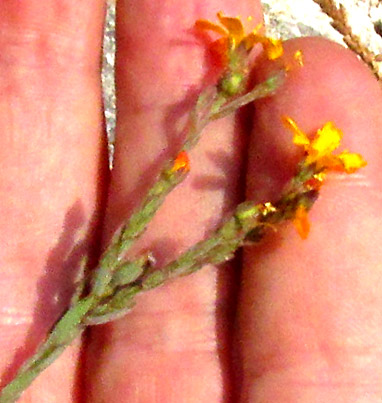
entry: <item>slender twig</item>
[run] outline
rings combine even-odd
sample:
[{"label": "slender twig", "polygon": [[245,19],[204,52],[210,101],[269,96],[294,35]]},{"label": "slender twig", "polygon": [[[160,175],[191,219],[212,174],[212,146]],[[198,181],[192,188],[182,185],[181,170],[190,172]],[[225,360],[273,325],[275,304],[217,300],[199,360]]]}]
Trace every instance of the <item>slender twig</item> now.
[{"label": "slender twig", "polygon": [[[167,161],[143,201],[139,209],[134,212],[113,238],[109,246],[101,258],[96,270],[84,277],[85,259],[81,265],[76,291],[67,310],[52,328],[45,340],[30,359],[22,366],[14,379],[0,393],[0,403],[10,403],[16,401],[22,393],[44,369],[54,361],[74,339],[80,335],[87,326],[108,322],[124,315],[134,306],[137,295],[160,286],[168,280],[194,272],[206,264],[217,264],[231,259],[238,248],[249,242],[259,242],[267,229],[282,221],[290,219],[296,220],[304,234],[304,215],[312,206],[317,197],[325,167],[329,163],[335,168],[342,165],[349,170],[362,167],[365,163],[359,155],[345,152],[338,156],[327,156],[337,141],[311,142],[290,118],[285,118],[296,137],[295,143],[304,147],[306,158],[298,164],[296,173],[275,204],[263,203],[255,205],[252,201],[242,202],[208,239],[199,242],[161,269],[155,268],[149,256],[141,255],[134,259],[127,256],[132,244],[140,238],[169,193],[184,180],[189,170],[188,151],[196,145],[205,126],[209,123],[233,113],[239,108],[255,100],[272,94],[281,85],[285,71],[278,72],[248,92],[243,91],[248,81],[244,77],[248,72],[248,45],[257,43],[252,33],[244,38],[237,37],[237,29],[228,30],[227,52],[231,59],[223,73],[220,83],[203,91],[190,114],[188,130],[185,140],[176,157]],[[330,136],[336,135],[336,130],[330,125],[317,132]],[[210,28],[212,24],[201,21],[199,25]],[[262,42],[273,46],[273,42],[265,38]],[[238,20],[232,26],[232,18],[228,28],[242,23]],[[219,18],[227,22],[219,13]]]},{"label": "slender twig", "polygon": [[[209,262],[217,263],[232,257],[234,252],[241,244],[243,239],[234,231],[231,235],[231,240],[227,238],[229,223],[209,239],[198,244],[192,249],[181,256],[178,260],[161,270],[151,271],[146,257],[142,256],[132,262],[125,256],[133,243],[142,236],[151,220],[171,190],[183,181],[188,172],[188,167],[174,169],[176,159],[171,159],[165,163],[154,184],[148,192],[139,209],[135,211],[114,237],[110,245],[101,258],[97,270],[92,273],[90,291],[87,296],[82,296],[86,288],[82,274],[78,282],[78,287],[72,299],[70,307],[53,327],[47,339],[38,349],[34,356],[25,363],[19,371],[14,380],[3,389],[0,395],[0,403],[8,403],[16,401],[22,393],[44,369],[52,363],[76,337],[80,335],[86,326],[108,322],[124,315],[133,307],[136,295],[161,285],[165,280],[194,271]],[[208,123],[235,111],[240,107],[258,98],[272,94],[281,83],[279,79],[270,79],[251,90],[250,94],[236,95],[233,103],[229,97],[221,96],[209,88],[201,94],[190,116],[190,127],[184,143],[180,151],[193,148],[198,142],[201,132]],[[87,262],[83,261],[81,272]]]},{"label": "slender twig", "polygon": [[378,59],[378,55],[375,54],[363,44],[359,36],[354,34],[351,27],[348,22],[346,11],[345,7],[341,3],[338,8],[333,0],[312,0],[321,7],[322,11],[332,19],[331,25],[343,36],[344,41],[350,49],[360,56],[360,57],[369,67],[379,81],[381,81],[382,77],[379,66]]}]

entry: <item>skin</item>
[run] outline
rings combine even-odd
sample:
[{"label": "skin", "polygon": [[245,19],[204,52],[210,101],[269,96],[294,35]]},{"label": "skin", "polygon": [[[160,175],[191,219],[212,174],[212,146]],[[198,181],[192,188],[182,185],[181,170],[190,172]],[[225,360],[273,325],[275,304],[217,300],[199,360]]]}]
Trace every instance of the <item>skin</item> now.
[{"label": "skin", "polygon": [[[260,202],[276,196],[300,155],[279,120],[284,113],[292,117],[310,135],[330,119],[344,131],[344,147],[363,155],[369,166],[351,176],[331,175],[310,215],[312,229],[308,239],[302,242],[290,224],[285,224],[260,245],[246,249],[243,260],[227,264],[224,268],[208,267],[187,278],[182,278],[139,298],[137,307],[125,319],[92,329],[82,341],[75,342],[23,395],[21,402],[106,402],[110,401],[143,402],[320,402],[381,401],[382,395],[380,376],[382,369],[381,257],[382,219],[380,212],[382,173],[380,129],[382,104],[381,88],[366,67],[350,52],[323,39],[309,38],[286,42],[286,61],[298,49],[303,50],[305,67],[292,70],[284,86],[272,97],[257,103],[245,120],[233,116],[209,126],[197,148],[191,154],[191,175],[170,195],[134,253],[152,248],[159,263],[163,263],[203,237],[245,194]],[[4,0],[0,17],[0,165],[0,269],[0,367],[3,384],[9,380],[68,303],[75,275],[73,268],[80,254],[88,250],[96,257],[120,223],[138,203],[163,160],[175,153],[177,138],[172,126],[191,106],[194,93],[202,87],[211,69],[205,43],[189,30],[197,18],[215,19],[216,11],[223,10],[228,15],[255,16],[250,28],[262,19],[260,4],[251,0],[191,0],[181,6],[178,1],[118,0],[117,106],[118,114],[115,168],[108,178],[99,71],[104,3],[98,0],[28,0],[20,3]],[[260,81],[274,65],[258,56],[255,79]]]}]

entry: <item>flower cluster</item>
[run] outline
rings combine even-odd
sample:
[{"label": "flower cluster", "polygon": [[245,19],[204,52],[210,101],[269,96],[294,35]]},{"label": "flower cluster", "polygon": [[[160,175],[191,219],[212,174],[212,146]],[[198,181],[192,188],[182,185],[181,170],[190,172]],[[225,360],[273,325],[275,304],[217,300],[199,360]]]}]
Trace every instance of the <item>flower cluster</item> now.
[{"label": "flower cluster", "polygon": [[[350,174],[365,166],[366,162],[360,154],[356,153],[352,153],[346,150],[338,154],[333,153],[340,145],[343,134],[341,130],[335,126],[333,122],[327,122],[322,128],[318,129],[313,138],[311,139],[300,129],[295,121],[290,117],[284,115],[283,120],[284,125],[293,132],[293,140],[294,144],[303,148],[305,152],[305,158],[303,164],[306,167],[312,168],[312,175],[306,180],[304,184],[307,189],[313,189],[318,191],[322,184],[328,171],[336,171]],[[307,216],[307,207],[300,203],[297,208],[295,214],[294,223],[297,231],[304,240],[308,235],[310,226]]]},{"label": "flower cluster", "polygon": [[203,30],[209,30],[218,33],[222,37],[216,41],[217,48],[220,48],[220,54],[228,56],[230,51],[242,48],[249,52],[255,44],[260,43],[263,47],[266,54],[269,59],[272,60],[279,58],[283,53],[282,41],[274,38],[270,38],[258,33],[262,25],[260,23],[253,31],[246,35],[243,25],[239,17],[230,17],[224,16],[222,12],[218,12],[217,16],[221,25],[216,24],[208,20],[203,19],[197,20],[195,24],[196,28]]},{"label": "flower cluster", "polygon": [[262,24],[260,24],[250,33],[246,34],[241,20],[237,17],[226,17],[220,11],[217,15],[220,24],[216,24],[208,20],[202,19],[197,20],[195,24],[196,29],[203,31],[212,31],[222,36],[211,44],[210,50],[220,62],[221,66],[227,71],[221,78],[220,87],[223,92],[230,96],[238,94],[244,89],[248,75],[248,54],[256,44],[261,44],[267,56],[271,61],[282,56],[283,52],[283,48],[281,40],[267,37],[258,33]]},{"label": "flower cluster", "polygon": [[341,130],[335,126],[334,122],[328,122],[321,128],[317,132],[312,140],[300,129],[292,118],[284,116],[283,121],[286,127],[290,129],[294,134],[293,143],[304,148],[306,155],[305,163],[309,165],[315,163],[317,171],[323,171],[334,170],[349,173],[353,173],[367,164],[360,154],[356,153],[351,153],[346,150],[339,154],[333,154],[333,151],[339,147],[343,134]]}]

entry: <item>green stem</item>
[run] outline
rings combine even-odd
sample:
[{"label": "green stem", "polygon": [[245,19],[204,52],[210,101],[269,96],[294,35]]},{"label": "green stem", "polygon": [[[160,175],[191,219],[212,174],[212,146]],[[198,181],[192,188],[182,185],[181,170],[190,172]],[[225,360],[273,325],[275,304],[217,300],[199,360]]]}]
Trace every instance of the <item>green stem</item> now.
[{"label": "green stem", "polygon": [[[168,161],[165,165],[156,183],[152,186],[144,200],[140,209],[132,214],[126,225],[124,225],[119,234],[114,240],[102,258],[99,267],[96,271],[93,282],[92,294],[102,298],[112,292],[109,286],[115,271],[121,260],[132,245],[144,232],[166,197],[185,177],[186,173],[169,174],[172,161]],[[182,148],[184,150],[190,150],[196,145],[204,128],[210,121],[219,119],[234,112],[241,107],[255,100],[272,94],[282,83],[284,72],[278,72],[263,83],[259,84],[250,92],[227,102],[226,96],[217,93],[215,88],[208,88],[200,95],[191,115],[189,130]]]},{"label": "green stem", "polygon": [[[234,215],[228,220],[207,240],[200,242],[162,270],[144,274],[142,269],[142,276],[125,287],[120,285],[113,286],[113,276],[125,259],[124,256],[135,240],[141,236],[170,191],[174,189],[186,176],[186,171],[172,171],[172,161],[168,161],[165,165],[158,178],[147,194],[140,209],[132,214],[130,218],[113,240],[101,259],[98,268],[94,273],[89,296],[80,299],[86,283],[80,282],[76,295],[72,300],[72,305],[56,324],[46,341],[38,350],[34,356],[23,365],[14,379],[0,393],[0,403],[11,403],[16,401],[37,376],[55,360],[75,338],[79,336],[89,323],[103,323],[120,316],[133,306],[135,296],[139,293],[161,285],[165,280],[190,273],[197,270],[207,263],[219,263],[231,258],[235,250],[244,242],[247,231],[252,226],[258,225],[259,211],[252,203],[240,204]],[[223,117],[255,99],[268,95],[280,84],[280,73],[257,87],[249,93],[230,101],[216,93],[216,90],[207,90],[201,95],[191,116],[191,123],[187,137],[182,149],[189,150],[197,144],[202,130],[209,122]]]},{"label": "green stem", "polygon": [[238,97],[227,103],[223,106],[217,111],[210,116],[210,120],[217,120],[222,118],[232,113],[242,107],[258,99],[268,96],[272,95],[276,89],[280,86],[283,81],[285,74],[286,73],[282,71],[270,77],[264,82],[258,85],[251,91],[242,96]]},{"label": "green stem", "polygon": [[0,398],[0,403],[12,403],[17,401],[25,389],[33,382],[35,378],[53,362],[66,348],[71,342],[81,334],[85,327],[81,323],[83,319],[96,302],[95,298],[84,298],[66,312],[54,327],[54,329],[44,344],[38,350],[33,357],[26,362],[21,368],[15,378],[1,391]]},{"label": "green stem", "polygon": [[132,283],[115,291],[113,295],[105,298],[101,298],[91,295],[80,300],[71,308],[62,317],[57,323],[47,340],[34,356],[22,367],[14,380],[4,388],[0,396],[0,403],[11,403],[16,401],[22,393],[42,371],[54,361],[75,338],[80,335],[87,324],[105,323],[121,316],[134,305],[134,298],[140,293],[159,286],[169,279],[189,274],[198,270],[208,263],[218,264],[231,259],[235,251],[246,242],[251,235],[257,235],[251,238],[256,242],[262,238],[264,229],[267,223],[274,224],[286,219],[292,218],[297,207],[301,203],[309,209],[312,205],[316,197],[305,184],[315,173],[314,167],[300,164],[300,169],[296,176],[292,179],[278,202],[274,211],[266,208],[267,203],[257,205],[253,202],[247,201],[238,205],[233,215],[228,219],[206,240],[200,241],[162,269],[146,274]]},{"label": "green stem", "polygon": [[187,173],[180,173],[169,174],[169,168],[167,165],[162,171],[157,182],[152,186],[138,211],[134,212],[128,221],[123,227],[117,237],[112,241],[112,245],[108,248],[101,260],[98,268],[95,274],[93,283],[92,294],[98,297],[103,297],[108,293],[107,289],[112,279],[113,273],[120,263],[123,256],[130,248],[135,240],[143,234],[152,218],[163,203],[168,193],[176,187],[185,177]]}]

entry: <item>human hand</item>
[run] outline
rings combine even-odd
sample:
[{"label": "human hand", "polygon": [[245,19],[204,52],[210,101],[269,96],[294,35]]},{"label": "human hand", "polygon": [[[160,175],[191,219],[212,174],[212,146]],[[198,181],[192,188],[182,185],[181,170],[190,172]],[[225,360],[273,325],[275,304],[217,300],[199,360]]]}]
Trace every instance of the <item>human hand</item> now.
[{"label": "human hand", "polygon": [[[205,236],[242,197],[247,143],[249,147],[246,189],[248,197],[266,200],[276,196],[297,161],[290,134],[281,126],[280,115],[291,115],[308,134],[332,119],[345,133],[345,146],[363,154],[369,166],[344,182],[341,176],[331,176],[311,214],[312,232],[306,241],[300,240],[288,224],[258,246],[247,250],[242,265],[237,261],[222,268],[209,267],[191,277],[183,278],[139,298],[137,307],[126,318],[105,326],[93,328],[84,339],[82,351],[78,341],[38,379],[25,394],[21,401],[73,402],[81,398],[92,402],[105,401],[150,402],[239,400],[246,401],[354,401],[367,397],[369,401],[378,401],[382,395],[379,379],[382,318],[379,307],[382,297],[378,289],[381,264],[380,162],[381,92],[369,71],[349,52],[320,38],[295,40],[285,43],[287,54],[302,49],[305,66],[291,72],[284,86],[271,98],[258,102],[248,119],[228,118],[207,127],[198,148],[191,154],[192,174],[172,193],[154,220],[140,247],[153,249],[160,264]],[[109,183],[103,125],[99,69],[104,4],[100,1],[28,1],[21,5],[6,1],[0,19],[2,54],[0,61],[1,99],[0,241],[2,350],[0,357],[5,383],[31,352],[69,301],[79,256],[90,249],[95,256],[99,254],[97,232],[102,231],[104,243],[138,203],[162,161],[177,149],[175,123],[192,105],[194,89],[200,90],[208,67],[205,47],[190,31],[197,18],[213,19],[220,9],[229,15],[253,15],[252,28],[261,17],[260,4],[246,1],[203,2],[191,1],[179,6],[178,2],[122,1],[118,3],[118,53],[117,58],[118,122],[115,161],[105,209],[105,197]],[[269,61],[255,67],[259,78],[269,67]]]}]

